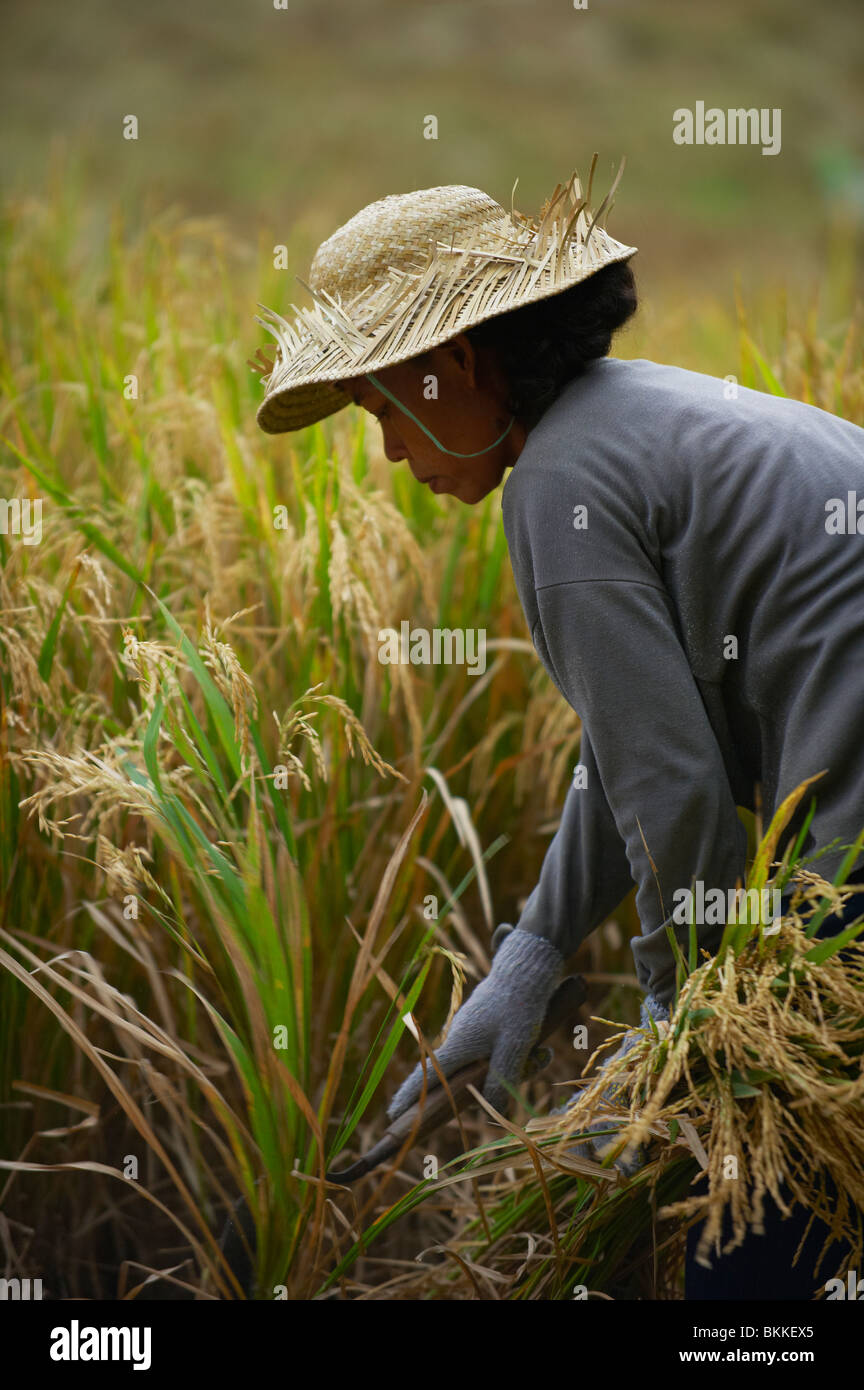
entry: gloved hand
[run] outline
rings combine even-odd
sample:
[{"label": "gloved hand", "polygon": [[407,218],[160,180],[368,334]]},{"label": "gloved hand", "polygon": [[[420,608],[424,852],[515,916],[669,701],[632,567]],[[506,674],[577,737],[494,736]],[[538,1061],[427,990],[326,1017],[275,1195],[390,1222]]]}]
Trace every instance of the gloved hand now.
[{"label": "gloved hand", "polygon": [[[435,1055],[445,1077],[466,1065],[489,1056],[490,1063],[483,1091],[484,1098],[504,1115],[511,1100],[504,1083],[517,1085],[540,1030],[548,1003],[558,982],[564,960],[560,952],[546,940],[524,930],[501,925],[493,938],[493,959],[489,975],[479,983],[453,1019],[445,1041]],[[386,1112],[391,1122],[419,1098],[422,1087],[422,1063],[418,1065],[397,1091]],[[427,1061],[427,1089],[440,1085],[431,1061]]]},{"label": "gloved hand", "polygon": [[[613,1126],[610,1120],[600,1120],[583,1127],[587,1131],[604,1131],[598,1137],[570,1147],[567,1152],[573,1156],[597,1161],[602,1159],[606,1153],[617,1141],[616,1135],[608,1132]],[[640,1012],[641,1029],[651,1032],[651,1017],[656,1022],[670,1022],[670,1008],[649,994],[642,1001]],[[614,1160],[613,1166],[629,1178],[645,1163],[645,1151],[641,1146],[635,1150],[625,1151]],[[642,1038],[642,1034],[635,1029],[629,1029],[618,1050],[601,1065],[597,1076],[602,1076],[611,1062],[629,1052]],[[599,1107],[611,1105],[618,1094],[622,1083],[613,1080],[601,1093]],[[574,1092],[566,1103],[552,1111],[553,1115],[565,1113],[582,1092]],[[593,1084],[596,1079],[592,1077],[588,1085]]]}]

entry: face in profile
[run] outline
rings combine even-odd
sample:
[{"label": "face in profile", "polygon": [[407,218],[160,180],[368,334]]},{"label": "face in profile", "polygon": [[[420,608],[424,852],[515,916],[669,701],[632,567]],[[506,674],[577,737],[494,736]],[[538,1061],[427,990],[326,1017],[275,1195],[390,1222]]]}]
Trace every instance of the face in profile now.
[{"label": "face in profile", "polygon": [[[526,435],[516,420],[504,438],[500,438],[512,418],[507,406],[507,388],[489,355],[477,352],[464,334],[416,358],[374,372],[379,381],[411,414],[397,406],[363,375],[341,383],[354,402],[374,415],[381,426],[384,452],[390,462],[407,461],[415,478],[436,493],[447,493],[470,505],[478,503],[501,482],[507,468],[515,462]],[[435,444],[411,416],[416,416],[439,443]]]}]

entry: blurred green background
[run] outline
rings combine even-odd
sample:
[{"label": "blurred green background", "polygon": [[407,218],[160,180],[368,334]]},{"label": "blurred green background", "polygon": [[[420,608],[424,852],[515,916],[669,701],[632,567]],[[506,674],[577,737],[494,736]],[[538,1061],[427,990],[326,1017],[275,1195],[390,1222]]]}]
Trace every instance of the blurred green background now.
[{"label": "blurred green background", "polygon": [[[397,942],[386,966],[401,981],[430,926],[419,914],[426,893],[466,889],[459,913],[443,907],[438,942],[469,952],[470,985],[488,966],[485,908],[455,811],[460,804],[487,850],[494,920],[512,919],[535,882],[574,764],[578,724],[531,651],[507,559],[497,496],[473,510],[433,496],[385,459],[373,424],[353,408],[298,436],[265,437],[254,422],[261,386],[245,361],[268,337],[253,321],[257,301],[285,311],[318,243],[362,206],[384,194],[449,182],[477,185],[528,214],[598,151],[598,196],[628,159],[608,230],[641,250],[634,263],[643,307],[614,348],[779,391],[864,423],[861,263],[864,186],[861,3],[624,1],[540,0],[330,0],[186,0],[4,0],[0,71],[0,396],[0,497],[47,494],[46,544],[29,549],[1,539],[0,630],[0,939],[27,967],[0,975],[0,1153],[53,1162],[149,1152],[145,1183],[202,1231],[219,1233],[228,1199],[242,1190],[256,1209],[262,1289],[290,1274],[292,1298],[315,1293],[355,1218],[333,1236],[307,1175],[350,1141],[362,1152],[380,1130],[384,1099],[413,1057],[372,974],[355,992],[356,930]],[[20,1272],[66,1297],[119,1296],[127,1259],[174,1270],[177,1232],[127,1189],[117,1201],[111,1168],[70,1184],[51,1173],[15,1175],[12,1208]],[[503,648],[493,681],[467,693],[458,668],[384,668],[370,657],[368,634],[405,616],[473,628],[479,616]],[[639,928],[631,899],[580,948],[594,1015],[633,1019],[636,989],[628,938]],[[92,950],[87,1035],[124,1078],[112,1090],[38,996],[32,944],[56,963]],[[709,107],[781,108],[782,150],[674,144],[673,111],[702,101]],[[125,653],[127,627],[143,663],[177,651],[177,622],[188,640],[184,660],[214,661],[236,719],[185,669],[182,707],[153,715],[156,687]],[[138,770],[155,767],[201,835],[177,848],[163,804],[128,814],[128,749]],[[174,1052],[140,1068],[139,1043],[103,1012],[103,978],[170,1033]],[[380,913],[376,899],[432,764],[451,793],[437,796]],[[407,1262],[454,1229],[439,1207],[403,1221],[383,1253]],[[287,713],[309,775],[258,804],[284,736],[271,715]],[[417,1015],[431,1038],[451,999],[451,957],[432,955]],[[231,1155],[200,1135],[211,1092],[188,1080],[203,1055],[222,1089]],[[236,796],[235,780],[251,688],[257,699],[261,770]],[[409,777],[408,788],[367,767],[342,730],[341,719],[361,719],[375,749]],[[91,817],[63,844],[38,826],[24,795]],[[101,1107],[99,1125],[57,1144],[57,1095]],[[565,1055],[530,1084],[531,1104],[544,1111],[574,1067]],[[88,780],[90,752],[121,763],[103,802]],[[219,1264],[203,1248],[194,1252],[193,1288],[215,1288]],[[241,1083],[210,1007],[235,1028],[245,1068]],[[289,1067],[267,1041],[287,1017],[297,1029]],[[218,661],[203,626],[211,605],[229,640]],[[135,930],[120,914],[131,874],[143,911]],[[240,987],[233,968],[242,948],[253,960],[257,988]],[[153,1106],[150,1085],[176,1089],[175,1108]],[[298,1084],[321,1120],[321,1145],[295,1092]],[[151,880],[133,873],[139,848],[153,852]],[[311,718],[318,717],[327,766],[312,754]],[[212,873],[211,835],[219,846],[226,898]],[[290,530],[273,528],[274,504],[289,504]],[[290,271],[274,269],[273,247],[290,245]],[[194,714],[202,735],[197,753],[181,726]],[[495,1132],[477,1115],[468,1121],[472,1142]],[[630,1258],[601,1227],[596,1246]],[[171,1177],[149,1125],[185,1180]],[[122,138],[126,116],[138,117],[139,139]],[[427,116],[438,119],[438,140],[423,139]],[[639,1244],[640,1228],[625,1211],[628,1239]]]},{"label": "blurred green background", "polygon": [[[788,0],[725,0],[721,6],[682,0],[593,0],[581,11],[568,0],[288,0],[280,11],[268,0],[78,0],[74,6],[37,0],[6,0],[2,65],[3,182],[12,192],[40,187],[58,149],[65,149],[77,167],[80,193],[92,210],[120,194],[130,216],[176,201],[188,212],[224,215],[239,234],[267,245],[292,239],[304,275],[314,245],[361,206],[387,193],[443,183],[477,184],[506,204],[518,177],[517,207],[530,214],[574,167],[586,170],[595,149],[603,191],[623,154],[628,163],[608,229],[641,249],[635,266],[646,287],[687,276],[701,292],[728,297],[733,278],[810,285],[824,266],[828,244],[839,296],[847,296],[864,218],[864,72],[860,0],[812,4]],[[674,145],[672,112],[701,100],[708,106],[782,109],[782,150],[772,158],[755,147]],[[131,113],[140,119],[137,143],[122,139],[122,117]],[[423,139],[423,117],[438,118],[438,140]]]}]

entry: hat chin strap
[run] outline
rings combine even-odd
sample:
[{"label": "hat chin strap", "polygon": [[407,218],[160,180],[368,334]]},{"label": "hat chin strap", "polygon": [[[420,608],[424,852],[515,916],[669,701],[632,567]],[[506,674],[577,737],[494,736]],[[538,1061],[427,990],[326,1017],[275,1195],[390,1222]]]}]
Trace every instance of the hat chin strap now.
[{"label": "hat chin strap", "polygon": [[466,453],[462,453],[447,448],[436,437],[408,408],[386,389],[372,373],[366,373],[366,378],[386,397],[411,419],[436,446],[441,452],[456,457],[466,459],[476,457],[489,452],[500,444],[509,433],[516,419],[515,413],[511,418],[506,428],[496,441],[484,449]]}]

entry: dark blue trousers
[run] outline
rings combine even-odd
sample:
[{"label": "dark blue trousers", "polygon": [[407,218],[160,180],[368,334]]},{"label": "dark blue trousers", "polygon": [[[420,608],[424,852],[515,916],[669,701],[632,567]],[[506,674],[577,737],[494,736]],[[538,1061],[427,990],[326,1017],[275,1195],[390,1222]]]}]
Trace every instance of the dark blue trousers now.
[{"label": "dark blue trousers", "polygon": [[[851,1251],[847,1242],[831,1242],[820,1264],[818,1278],[814,1278],[813,1269],[829,1230],[822,1221],[814,1221],[797,1261],[792,1263],[800,1241],[810,1219],[810,1211],[797,1203],[787,1218],[768,1194],[764,1208],[764,1235],[749,1230],[741,1245],[727,1255],[718,1256],[713,1248],[708,1255],[712,1266],[709,1270],[695,1262],[695,1253],[705,1222],[699,1222],[688,1230],[685,1267],[685,1300],[762,1300],[811,1301],[843,1260],[843,1269],[848,1268]],[[833,936],[864,913],[864,893],[858,893],[849,900],[842,919],[832,915],[821,924],[818,936]],[[721,1248],[731,1240],[733,1232],[728,1207],[724,1213]],[[862,881],[864,870],[859,867],[849,875],[849,881]],[[791,1200],[788,1188],[784,1183],[781,1190],[788,1206]],[[829,1192],[835,1189],[826,1176],[826,1186]]]}]

